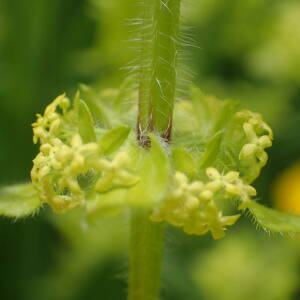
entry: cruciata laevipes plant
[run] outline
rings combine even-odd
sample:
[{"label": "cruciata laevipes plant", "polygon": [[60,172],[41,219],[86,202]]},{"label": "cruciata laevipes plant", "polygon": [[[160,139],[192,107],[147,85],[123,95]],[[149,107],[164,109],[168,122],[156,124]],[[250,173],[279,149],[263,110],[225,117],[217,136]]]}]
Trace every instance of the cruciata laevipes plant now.
[{"label": "cruciata laevipes plant", "polygon": [[[300,218],[291,214],[279,212],[263,206],[255,201],[256,191],[251,185],[267,162],[268,156],[265,149],[272,145],[273,135],[272,129],[265,123],[260,114],[245,110],[239,110],[237,102],[229,100],[219,100],[215,97],[205,95],[195,86],[188,86],[188,98],[176,101],[178,81],[178,62],[181,46],[185,42],[180,32],[180,0],[143,0],[141,17],[134,20],[138,27],[139,63],[132,68],[136,71],[136,76],[128,76],[119,89],[107,89],[97,93],[83,84],[72,101],[63,94],[57,97],[37,118],[33,126],[33,141],[40,144],[40,151],[34,160],[31,175],[31,183],[5,187],[0,190],[0,215],[17,218],[33,214],[44,204],[49,205],[55,213],[62,214],[80,206],[84,211],[84,217],[87,221],[99,218],[106,214],[118,214],[126,211],[129,216],[131,232],[128,300],[159,300],[161,268],[164,244],[164,230],[166,222],[180,228],[188,234],[203,235],[210,232],[214,239],[224,238],[227,227],[234,225],[240,217],[240,213],[231,214],[233,210],[251,214],[260,226],[272,232],[289,233],[300,233]],[[133,83],[137,83],[138,87],[133,89]]]}]

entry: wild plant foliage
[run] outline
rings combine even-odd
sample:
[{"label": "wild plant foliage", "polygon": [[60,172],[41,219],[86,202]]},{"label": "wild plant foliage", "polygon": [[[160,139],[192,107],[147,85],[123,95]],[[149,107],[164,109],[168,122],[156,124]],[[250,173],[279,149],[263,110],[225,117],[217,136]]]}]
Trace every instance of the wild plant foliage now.
[{"label": "wild plant foliage", "polygon": [[136,19],[138,48],[137,63],[133,68],[136,76],[128,76],[119,89],[109,89],[96,92],[86,86],[82,86],[72,101],[64,95],[58,96],[37,118],[33,126],[33,141],[40,144],[40,151],[34,160],[31,175],[31,183],[3,188],[0,192],[0,214],[19,218],[34,213],[43,205],[49,205],[55,213],[64,213],[80,206],[84,211],[83,218],[89,221],[107,215],[120,214],[127,211],[132,211],[132,245],[129,299],[154,299],[159,292],[159,279],[147,279],[149,269],[160,274],[159,260],[162,244],[163,232],[162,221],[178,227],[188,234],[202,235],[210,232],[215,239],[223,238],[228,227],[234,225],[244,211],[249,211],[259,225],[273,232],[291,233],[300,231],[300,218],[289,214],[274,211],[255,202],[256,191],[252,184],[268,161],[266,149],[272,146],[273,133],[260,114],[247,110],[239,109],[237,102],[230,100],[220,100],[213,96],[204,94],[194,85],[188,86],[185,99],[176,101],[178,82],[178,61],[182,47],[190,42],[180,36],[180,0],[144,0],[141,4],[141,17]]}]

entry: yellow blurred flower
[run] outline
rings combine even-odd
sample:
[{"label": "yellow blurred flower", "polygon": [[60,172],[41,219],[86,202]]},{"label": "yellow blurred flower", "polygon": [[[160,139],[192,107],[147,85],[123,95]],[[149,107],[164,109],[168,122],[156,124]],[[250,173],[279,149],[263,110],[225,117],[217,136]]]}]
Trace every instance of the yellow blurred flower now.
[{"label": "yellow blurred flower", "polygon": [[300,215],[300,161],[283,172],[282,174],[275,183],[273,190],[274,195],[273,196],[275,202],[277,207],[283,211],[295,213]]}]

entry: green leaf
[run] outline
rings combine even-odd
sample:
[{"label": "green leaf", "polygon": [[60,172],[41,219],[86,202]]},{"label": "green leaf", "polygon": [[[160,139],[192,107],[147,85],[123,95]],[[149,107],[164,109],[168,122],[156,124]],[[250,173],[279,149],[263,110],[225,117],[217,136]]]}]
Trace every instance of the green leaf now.
[{"label": "green leaf", "polygon": [[101,150],[104,155],[108,155],[120,148],[126,140],[130,132],[130,128],[126,126],[121,126],[110,130],[103,135],[98,142]]},{"label": "green leaf", "polygon": [[279,233],[300,233],[300,216],[294,214],[283,212],[277,211],[273,209],[264,206],[253,201],[251,201],[247,206],[251,213],[254,217],[257,223],[264,228],[272,232]]},{"label": "green leaf", "polygon": [[205,151],[202,155],[199,161],[199,167],[200,169],[204,169],[208,167],[212,166],[215,161],[220,149],[221,144],[223,135],[223,131],[219,131],[210,139],[206,147]]},{"label": "green leaf", "polygon": [[150,150],[139,147],[136,151],[140,153],[135,161],[136,161],[136,170],[135,175],[140,178],[140,181],[128,191],[128,201],[132,203],[132,204],[144,206],[151,205],[158,203],[165,197],[171,178],[171,168],[168,156],[163,146],[158,139],[158,138],[153,135],[149,135],[151,142],[151,146]]},{"label": "green leaf", "polygon": [[192,86],[191,90],[192,94],[192,100],[194,111],[192,112],[196,115],[201,128],[204,130],[204,135],[206,134],[212,135],[221,130],[231,118],[232,118],[237,107],[237,101],[227,100],[223,100],[221,101],[212,95],[204,95],[198,87]]},{"label": "green leaf", "polygon": [[234,114],[235,109],[236,111],[237,105],[238,104],[236,101],[228,100],[224,100],[222,101],[218,101],[219,103],[219,107],[218,118],[217,118],[213,127],[212,130],[213,133],[217,132],[223,128],[229,120],[233,118]]},{"label": "green leaf", "polygon": [[87,143],[96,141],[96,133],[95,133],[92,115],[87,105],[83,100],[79,99],[78,102],[78,114],[79,124],[78,124],[80,136],[82,137],[84,143]]},{"label": "green leaf", "polygon": [[176,170],[184,173],[191,174],[195,173],[197,171],[196,169],[194,160],[190,153],[184,148],[175,148],[173,149],[172,150],[172,156],[174,164]]},{"label": "green leaf", "polygon": [[80,89],[80,93],[90,110],[93,116],[94,120],[98,122],[102,125],[108,127],[109,127],[111,123],[110,120],[110,116],[108,108],[104,105],[94,92],[89,86],[82,84],[80,84],[79,89]]},{"label": "green leaf", "polygon": [[17,218],[24,217],[32,214],[38,210],[41,205],[41,202],[38,197],[36,192],[31,184],[19,184],[0,188],[0,215]]}]

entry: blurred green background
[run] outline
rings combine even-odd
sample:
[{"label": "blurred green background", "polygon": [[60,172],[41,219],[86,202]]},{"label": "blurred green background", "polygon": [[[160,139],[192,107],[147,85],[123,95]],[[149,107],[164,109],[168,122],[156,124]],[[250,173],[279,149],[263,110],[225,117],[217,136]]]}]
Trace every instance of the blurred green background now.
[{"label": "blurred green background", "polygon": [[[31,124],[36,113],[41,112],[49,101],[62,92],[74,95],[79,81],[96,87],[117,87],[127,75],[123,69],[136,55],[127,40],[132,37],[129,19],[137,16],[136,0],[0,0],[0,185],[28,181],[32,160],[38,149],[32,144]],[[193,81],[206,93],[214,94],[222,98],[240,99],[244,107],[263,113],[265,118],[274,127],[276,139],[270,154],[270,161],[259,180],[255,183],[262,201],[268,205],[273,205],[275,187],[283,171],[299,162],[300,153],[300,0],[183,0],[184,30],[195,38],[194,46],[187,51],[186,63],[195,74]],[[107,300],[126,299],[126,263],[128,228],[123,219],[104,220],[85,233],[79,229],[75,213],[66,215],[63,222],[61,217],[54,216],[45,208],[38,216],[16,222],[1,218],[0,223],[0,299],[21,300]],[[226,239],[215,242],[209,237],[189,237],[175,229],[168,228],[166,258],[163,287],[163,300],[239,300],[280,300],[300,298],[300,243],[298,238],[290,239],[268,235],[255,229],[251,220],[243,219],[228,235]],[[288,180],[300,182],[300,171]],[[296,206],[300,207],[300,194],[295,199]],[[275,199],[283,201],[288,194]]]}]

